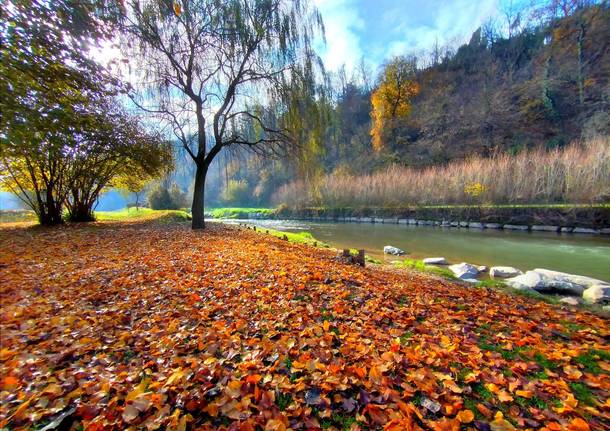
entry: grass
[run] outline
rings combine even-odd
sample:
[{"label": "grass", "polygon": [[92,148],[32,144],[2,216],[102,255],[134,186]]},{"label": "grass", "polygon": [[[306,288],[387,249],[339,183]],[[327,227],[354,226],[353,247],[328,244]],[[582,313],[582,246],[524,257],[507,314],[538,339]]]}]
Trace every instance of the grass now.
[{"label": "grass", "polygon": [[141,220],[147,220],[158,219],[169,222],[174,221],[186,221],[191,219],[191,217],[187,212],[180,210],[156,210],[148,208],[125,208],[117,211],[100,211],[94,213],[97,221],[118,221]]},{"label": "grass", "polygon": [[391,207],[402,204],[412,206],[483,205],[487,204],[531,206],[548,203],[552,205],[569,203],[584,204],[598,202],[607,202],[607,173],[610,168],[610,140],[604,137],[576,143],[550,151],[535,149],[524,151],[516,155],[498,154],[491,157],[475,157],[426,168],[417,168],[394,165],[367,175],[350,174],[335,172],[322,177],[315,188],[303,181],[296,181],[280,188],[274,195],[274,200],[285,204],[292,208],[304,208],[316,203],[322,206],[352,206],[360,208]]},{"label": "grass", "polygon": [[33,222],[37,221],[36,215],[33,211],[29,210],[0,210],[0,223],[26,222]]},{"label": "grass", "polygon": [[454,275],[449,269],[436,266],[432,265],[427,265],[422,262],[424,261],[413,259],[405,259],[401,261],[394,264],[399,268],[406,268],[416,270],[416,271],[438,275],[450,279],[457,279]]},{"label": "grass", "polygon": [[311,233],[306,231],[292,232],[288,232],[271,229],[268,228],[256,227],[256,231],[265,234],[271,235],[282,239],[286,239],[290,242],[301,244],[305,244],[313,246],[317,246],[327,248],[330,246],[323,242],[317,240]]},{"label": "grass", "polygon": [[216,219],[244,219],[251,218],[251,214],[256,214],[256,217],[269,217],[275,213],[275,209],[263,208],[244,208],[234,207],[232,208],[216,208],[209,211],[212,217]]}]

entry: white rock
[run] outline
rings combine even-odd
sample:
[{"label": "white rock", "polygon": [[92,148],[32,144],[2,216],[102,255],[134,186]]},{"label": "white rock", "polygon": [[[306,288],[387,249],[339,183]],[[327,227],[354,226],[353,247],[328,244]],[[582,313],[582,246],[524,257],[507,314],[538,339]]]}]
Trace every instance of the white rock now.
[{"label": "white rock", "polygon": [[569,233],[573,232],[573,229],[575,228],[569,227],[562,227],[561,230],[562,233]]},{"label": "white rock", "polygon": [[375,217],[373,220],[374,223],[384,223],[384,219],[382,218]]},{"label": "white rock", "polygon": [[583,286],[585,288],[590,287],[594,285],[607,285],[608,283],[604,281],[585,276],[570,274],[562,272],[549,270],[545,269],[537,268],[534,271],[544,276],[554,280],[563,281]]},{"label": "white rock", "polygon": [[559,229],[559,227],[557,226],[543,225],[533,225],[531,228],[532,231],[542,231],[557,232]]},{"label": "white rock", "polygon": [[600,230],[600,232],[601,234],[610,235],[610,228],[604,228]]},{"label": "white rock", "polygon": [[489,273],[491,278],[510,278],[515,277],[522,274],[522,272],[514,267],[504,266],[496,266],[491,268]]},{"label": "white rock", "polygon": [[610,285],[600,284],[598,285],[594,285],[586,289],[583,293],[583,298],[586,302],[591,303],[606,303],[610,302]]},{"label": "white rock", "polygon": [[488,269],[487,266],[481,265],[480,266],[476,266],[477,270],[480,272],[487,272]]},{"label": "white rock", "polygon": [[467,224],[469,228],[473,228],[484,229],[485,226],[482,223],[478,222],[471,222]]},{"label": "white rock", "polygon": [[585,234],[598,234],[599,232],[598,230],[594,229],[577,227],[573,229],[572,233]]},{"label": "white rock", "polygon": [[580,300],[576,297],[570,296],[572,297],[565,297],[561,299],[560,300],[559,302],[564,304],[569,305],[575,306],[580,304]]},{"label": "white rock", "polygon": [[398,224],[408,224],[408,219],[398,219]]},{"label": "white rock", "polygon": [[459,224],[460,227],[468,227],[469,223],[467,222],[460,221]]},{"label": "white rock", "polygon": [[519,225],[505,224],[504,226],[503,224],[503,229],[514,230],[526,231],[529,230],[529,226],[525,225]]},{"label": "white rock", "polygon": [[508,286],[518,289],[537,289],[543,285],[543,276],[536,272],[532,271],[528,271],[524,274],[522,274],[515,277],[506,279],[505,282]]},{"label": "white rock", "polygon": [[447,265],[448,263],[444,257],[430,257],[432,258],[427,258],[423,259],[423,263],[429,265]]},{"label": "white rock", "polygon": [[383,249],[384,253],[384,254],[399,255],[403,255],[407,253],[398,248],[393,246],[388,245],[383,247],[385,248]]},{"label": "white rock", "polygon": [[450,224],[451,227],[459,227],[459,222],[455,221],[452,221]]},{"label": "white rock", "polygon": [[497,223],[486,223],[485,226],[485,228],[492,229],[499,229],[503,226],[501,224]]},{"label": "white rock", "polygon": [[454,274],[457,278],[464,279],[473,279],[478,275],[479,271],[476,266],[463,262],[462,263],[449,266],[449,268]]}]

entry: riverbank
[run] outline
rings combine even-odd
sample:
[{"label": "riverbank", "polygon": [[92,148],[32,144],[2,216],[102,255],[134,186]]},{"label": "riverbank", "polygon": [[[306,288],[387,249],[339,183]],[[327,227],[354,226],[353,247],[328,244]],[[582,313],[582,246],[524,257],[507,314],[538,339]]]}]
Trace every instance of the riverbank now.
[{"label": "riverbank", "polygon": [[496,205],[484,206],[468,205],[379,208],[319,208],[283,209],[277,212],[277,217],[291,218],[305,220],[408,224],[417,225],[428,225],[459,228],[533,230],[551,231],[567,233],[610,234],[610,204],[598,205]]},{"label": "riverbank", "polygon": [[[0,364],[7,401],[0,406],[0,426],[14,428],[58,419],[62,426],[123,429],[156,424],[167,429],[175,427],[262,429],[312,428],[347,429],[351,427],[398,430],[412,427],[453,429],[476,421],[477,428],[554,428],[601,429],[609,425],[601,409],[608,397],[609,355],[604,337],[608,335],[607,321],[588,313],[490,289],[465,286],[404,271],[388,271],[342,263],[333,251],[294,243],[269,235],[213,223],[204,232],[192,231],[187,223],[164,224],[134,221],[99,223],[52,228],[0,228],[3,312],[0,316],[3,349]],[[86,381],[86,386],[57,383]]]}]

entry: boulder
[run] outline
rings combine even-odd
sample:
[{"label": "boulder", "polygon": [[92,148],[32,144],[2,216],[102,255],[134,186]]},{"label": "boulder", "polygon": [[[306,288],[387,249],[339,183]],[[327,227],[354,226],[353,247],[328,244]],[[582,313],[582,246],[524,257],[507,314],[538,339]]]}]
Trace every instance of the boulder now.
[{"label": "boulder", "polygon": [[598,234],[599,232],[598,230],[594,229],[578,227],[575,227],[572,231],[572,233],[585,234]]},{"label": "boulder", "polygon": [[507,279],[506,282],[510,287],[527,287],[543,293],[557,293],[581,296],[586,289],[595,285],[607,285],[605,282],[588,277],[570,274],[543,269],[535,269],[519,276]]},{"label": "boulder", "polygon": [[572,227],[562,227],[561,229],[561,233],[572,233],[574,228]]},{"label": "boulder", "polygon": [[519,225],[505,224],[504,226],[503,224],[503,229],[512,230],[516,230],[525,231],[529,230],[529,226],[525,225]]},{"label": "boulder", "polygon": [[594,285],[607,285],[608,283],[604,281],[585,276],[570,274],[562,272],[538,268],[537,267],[534,271],[545,276],[546,277],[552,279],[552,280],[563,281],[573,284],[579,285],[585,288],[590,287]]},{"label": "boulder", "polygon": [[398,224],[408,224],[408,219],[398,219]]},{"label": "boulder", "polygon": [[579,298],[571,296],[569,297],[565,297],[561,299],[560,300],[559,302],[563,304],[574,306],[576,306],[580,304],[580,302]]},{"label": "boulder", "polygon": [[518,275],[518,276],[506,279],[505,282],[507,285],[516,289],[535,290],[543,286],[543,276],[536,272],[532,271],[528,271],[524,274]]},{"label": "boulder", "polygon": [[451,227],[459,227],[459,222],[455,221],[452,221],[450,224]]},{"label": "boulder", "polygon": [[423,263],[427,265],[446,265],[448,264],[447,260],[443,257],[430,257],[432,258],[427,258],[423,259]]},{"label": "boulder", "polygon": [[449,270],[451,270],[457,278],[464,279],[474,279],[478,275],[479,271],[476,266],[463,262],[462,263],[449,266]]},{"label": "boulder", "polygon": [[384,218],[383,221],[384,224],[396,224],[398,223],[398,219],[396,218]]},{"label": "boulder", "polygon": [[588,288],[583,292],[582,296],[584,300],[589,303],[599,304],[600,303],[604,304],[606,303],[610,303],[610,285],[602,284],[597,284]]},{"label": "boulder", "polygon": [[610,228],[604,228],[600,230],[600,232],[601,234],[610,235]]},{"label": "boulder", "polygon": [[504,266],[495,266],[490,268],[490,278],[510,278],[515,277],[522,274],[522,272],[514,267]]},{"label": "boulder", "polygon": [[478,222],[470,222],[468,225],[469,228],[473,228],[484,229],[485,227],[482,223]]},{"label": "boulder", "polygon": [[499,229],[503,226],[501,224],[497,223],[486,223],[485,226],[485,228],[490,229]]},{"label": "boulder", "polygon": [[407,253],[406,252],[396,247],[389,245],[383,247],[384,254],[397,255],[404,255]]},{"label": "boulder", "polygon": [[373,220],[374,223],[384,223],[384,219],[383,218],[375,217]]},{"label": "boulder", "polygon": [[468,227],[469,223],[468,222],[460,221],[459,224],[460,227]]},{"label": "boulder", "polygon": [[559,226],[541,225],[533,225],[531,228],[532,231],[544,231],[555,232],[559,231]]},{"label": "boulder", "polygon": [[487,272],[488,270],[487,266],[481,265],[480,266],[476,266],[477,270],[480,272]]}]

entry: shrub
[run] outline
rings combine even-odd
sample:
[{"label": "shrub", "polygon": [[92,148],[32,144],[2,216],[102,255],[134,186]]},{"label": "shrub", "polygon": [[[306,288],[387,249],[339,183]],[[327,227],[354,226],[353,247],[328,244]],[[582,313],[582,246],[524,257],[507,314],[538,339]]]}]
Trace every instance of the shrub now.
[{"label": "shrub", "polygon": [[168,188],[165,184],[160,184],[153,188],[148,195],[148,200],[150,208],[157,210],[177,210],[187,206],[187,201],[185,193],[174,183]]}]

